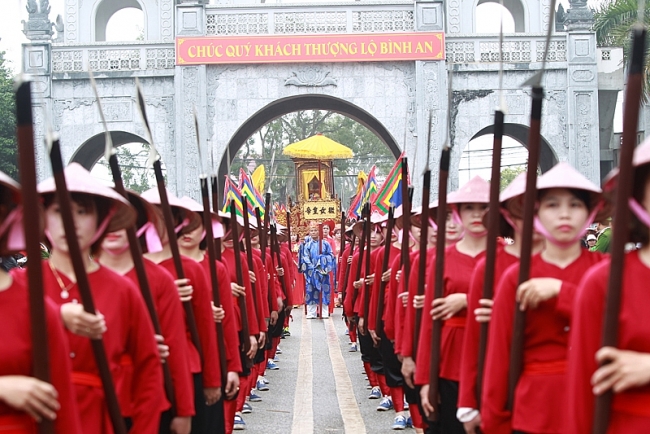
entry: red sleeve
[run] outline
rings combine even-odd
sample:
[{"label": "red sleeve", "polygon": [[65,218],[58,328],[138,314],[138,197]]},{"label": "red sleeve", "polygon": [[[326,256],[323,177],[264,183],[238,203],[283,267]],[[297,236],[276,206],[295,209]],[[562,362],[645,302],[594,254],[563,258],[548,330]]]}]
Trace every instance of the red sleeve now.
[{"label": "red sleeve", "polygon": [[60,406],[55,423],[55,431],[58,433],[65,433],[78,434],[82,432],[75,394],[73,388],[71,378],[71,372],[70,353],[60,317],[59,311],[59,307],[46,297],[46,301],[45,306],[47,318],[48,349],[50,366],[51,382],[58,394],[58,401]]},{"label": "red sleeve", "polygon": [[353,255],[352,262],[350,266],[350,275],[347,286],[346,291],[346,297],[344,301],[344,312],[347,317],[352,317],[354,314],[354,305],[353,301],[354,293],[354,281],[359,264],[359,254],[358,252]]},{"label": "red sleeve", "polygon": [[[268,280],[268,289],[271,293],[270,300],[269,312],[275,311],[276,313],[278,310],[278,305],[277,298],[280,296],[281,290],[278,289],[277,273],[275,269],[274,263],[269,250],[266,257],[266,269],[268,272],[267,277],[270,276]],[[285,268],[285,274],[287,271]]]},{"label": "red sleeve", "polygon": [[249,331],[250,335],[257,335],[261,332],[258,324],[256,308],[254,301],[253,291],[249,276],[249,270],[245,253],[244,252],[240,252],[242,271],[246,293],[244,300],[245,300],[246,307],[248,318]]},{"label": "red sleeve", "polygon": [[[416,358],[416,365],[417,367],[414,380],[415,384],[420,385],[428,384],[430,375],[430,365],[429,361],[431,352],[431,344],[433,320],[429,312],[434,298],[435,278],[435,261],[432,267],[427,267],[425,293],[424,307],[422,309],[421,320]],[[442,347],[439,352],[442,353]]]},{"label": "red sleeve", "polygon": [[515,304],[515,297],[518,279],[519,265],[515,264],[506,271],[497,286],[488,338],[489,342],[486,359],[482,396],[481,400],[482,404],[481,414],[483,431],[487,434],[508,434],[512,433],[511,420],[512,414],[507,408],[509,362]]},{"label": "red sleeve", "polygon": [[386,299],[387,301],[383,316],[384,328],[384,333],[391,341],[395,341],[395,315],[397,299],[398,284],[396,276],[400,268],[401,260],[401,255],[397,255],[390,264],[391,272],[391,277],[389,283],[386,288]]},{"label": "red sleeve", "polygon": [[140,433],[151,433],[159,431],[160,413],[168,405],[164,395],[162,371],[157,345],[154,338],[154,331],[143,300],[133,283],[126,278],[122,280],[128,285],[127,305],[121,307],[124,311],[124,320],[128,322],[128,337],[126,343],[126,352],[131,358],[133,362],[132,399],[132,416],[133,424],[132,431]]},{"label": "red sleeve", "polygon": [[192,299],[192,303],[202,351],[203,361],[202,369],[203,381],[204,388],[220,387],[221,383],[218,352],[216,342],[216,334],[211,305],[212,300],[211,287],[208,283],[202,266],[191,259],[187,259],[183,264],[186,274],[193,288]]},{"label": "red sleeve", "polygon": [[[374,273],[375,277],[370,293],[370,298],[367,323],[366,322],[368,330],[375,330],[375,329],[379,300],[378,296],[381,283],[381,279],[383,263],[383,259],[385,254],[385,246],[383,246],[378,249],[380,251],[375,257],[371,265],[371,273]],[[390,244],[388,248],[390,252]]]},{"label": "red sleeve", "polygon": [[253,255],[254,267],[257,280],[254,286],[257,294],[257,304],[256,308],[258,325],[260,329],[260,332],[267,332],[266,316],[269,311],[268,296],[268,286],[269,282],[267,278],[268,276],[266,269],[262,263],[261,259]]},{"label": "red sleeve", "polygon": [[[284,249],[281,253],[281,263],[284,270],[285,276],[276,276],[276,281],[280,292],[283,296],[288,306],[293,306],[293,295],[291,287],[293,281],[292,274],[292,265],[293,263],[289,252]],[[282,284],[279,279],[283,279],[284,285],[286,292],[286,298],[282,290]]]},{"label": "red sleeve", "polygon": [[481,259],[477,264],[472,276],[467,301],[468,305],[467,310],[467,318],[463,343],[460,372],[458,407],[462,407],[478,409],[478,404],[476,398],[476,387],[478,363],[480,332],[481,325],[475,319],[474,310],[480,306],[479,301],[482,295],[485,271],[485,259]]},{"label": "red sleeve", "polygon": [[577,289],[577,285],[570,282],[562,281],[560,291],[558,295],[556,309],[558,312],[567,318],[571,319],[574,312],[574,302],[576,295]]},{"label": "red sleeve", "polygon": [[594,354],[600,349],[601,345],[606,289],[609,275],[609,260],[591,268],[582,280],[577,289],[576,300],[571,326],[570,349],[568,360],[567,380],[568,410],[565,414],[566,426],[565,432],[578,433],[592,433],[593,414],[595,401],[590,380],[597,367]]},{"label": "red sleeve", "polygon": [[417,250],[411,257],[411,276],[409,276],[408,282],[403,282],[403,285],[408,285],[408,297],[406,309],[406,315],[403,322],[403,333],[400,335],[405,338],[401,339],[400,354],[404,357],[412,357],[413,353],[413,343],[415,316],[415,310],[413,307],[413,301],[414,297],[417,293],[418,285],[417,272],[419,264],[420,253]]},{"label": "red sleeve", "polygon": [[352,246],[347,246],[340,257],[339,264],[337,280],[338,284],[338,292],[342,292],[345,278],[346,269],[348,268],[347,259],[350,255],[350,247]]},{"label": "red sleeve", "polygon": [[[166,362],[171,372],[177,411],[178,416],[190,416],[195,415],[193,391],[193,383],[187,358],[188,347],[182,306],[173,277],[162,267],[156,265],[152,262],[146,260],[147,274],[152,294],[155,295],[155,305],[159,320],[162,334],[165,340],[165,344],[169,346],[169,355]],[[136,278],[135,273],[129,272],[126,276],[132,279]]]},{"label": "red sleeve", "polygon": [[230,278],[229,273],[225,265],[217,260],[217,276],[219,283],[219,291],[221,306],[225,312],[225,316],[222,322],[226,350],[227,372],[242,372],[241,360],[239,350],[238,321],[235,310],[232,293],[230,287]]}]

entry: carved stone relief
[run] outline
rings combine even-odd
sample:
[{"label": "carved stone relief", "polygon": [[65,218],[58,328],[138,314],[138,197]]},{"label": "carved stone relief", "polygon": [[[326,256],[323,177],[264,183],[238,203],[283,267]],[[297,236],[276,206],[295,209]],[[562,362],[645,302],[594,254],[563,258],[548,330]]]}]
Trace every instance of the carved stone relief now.
[{"label": "carved stone relief", "polygon": [[591,92],[577,92],[575,95],[575,105],[576,145],[577,149],[575,151],[577,156],[584,156],[586,157],[577,159],[577,163],[582,167],[578,168],[583,172],[591,167],[591,158],[586,158],[591,153],[592,124],[593,120],[591,114],[592,96]]},{"label": "carved stone relief", "polygon": [[322,68],[317,66],[308,66],[292,72],[292,76],[285,80],[285,86],[289,86],[291,85],[299,87],[314,87],[337,86],[338,80],[330,76],[331,71],[326,71]]}]

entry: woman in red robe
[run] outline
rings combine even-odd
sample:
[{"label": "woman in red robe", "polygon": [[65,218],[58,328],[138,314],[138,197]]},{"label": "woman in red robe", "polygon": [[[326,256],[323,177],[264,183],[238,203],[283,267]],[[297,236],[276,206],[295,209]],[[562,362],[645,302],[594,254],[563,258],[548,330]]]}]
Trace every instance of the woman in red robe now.
[{"label": "woman in red robe", "polygon": [[84,312],[59,210],[59,205],[56,201],[54,179],[50,178],[39,184],[38,189],[43,199],[45,211],[45,232],[52,247],[52,255],[43,265],[44,288],[47,295],[58,305],[66,327],[72,365],[72,380],[83,425],[88,433],[109,434],[113,432],[98,371],[89,340],[101,337],[116,387],[123,381],[121,362],[124,355],[128,355],[133,362],[132,404],[131,419],[133,432],[158,434],[160,414],[170,406],[164,395],[160,357],[147,311],[139,291],[132,282],[92,260],[90,255],[98,253],[105,234],[134,224],[135,212],[128,202],[118,194],[94,180],[90,173],[75,162],[65,169],[66,182],[72,195],[72,208],[78,240],[96,309],[95,315]]},{"label": "woman in red robe", "polygon": [[[424,306],[417,353],[415,383],[422,386],[420,393],[422,406],[426,413],[430,413],[433,409],[428,399],[430,375],[439,375],[439,385],[440,405],[439,424],[442,432],[464,434],[464,428],[456,417],[460,374],[460,363],[467,310],[467,294],[469,290],[471,275],[478,261],[484,256],[487,232],[483,222],[489,199],[489,183],[477,176],[449,196],[448,203],[454,207],[452,213],[462,224],[465,233],[462,240],[445,249],[444,280],[444,296],[434,300],[435,278],[435,259],[428,264]],[[443,320],[440,348],[440,373],[429,373],[433,320]]]},{"label": "woman in red robe", "polygon": [[568,404],[564,433],[592,433],[595,397],[611,389],[614,393],[607,430],[608,434],[650,432],[650,339],[648,333],[650,329],[650,317],[647,312],[650,299],[647,283],[650,279],[650,241],[648,228],[650,224],[650,142],[647,140],[635,150],[632,208],[633,220],[630,242],[641,243],[641,249],[626,254],[623,277],[617,348],[607,347],[601,348],[601,343],[610,265],[608,258],[588,271],[578,287],[573,317],[566,389],[568,396]]},{"label": "woman in red robe", "polygon": [[[36,422],[43,419],[54,420],[54,429],[57,434],[69,433],[76,434],[81,433],[81,425],[71,380],[71,368],[68,345],[59,317],[58,308],[46,298],[45,308],[51,384],[46,383],[33,377],[33,353],[29,312],[30,304],[26,275],[22,272],[11,275],[0,268],[0,328],[3,332],[3,337],[0,341],[0,432],[14,434],[37,434]],[[22,211],[20,203],[20,186],[0,171],[0,255],[7,255],[22,248],[22,221],[19,217]]]},{"label": "woman in red robe", "polygon": [[[530,279],[518,286],[519,265],[515,264],[506,270],[498,285],[490,325],[484,384],[481,402],[482,431],[489,434],[518,432],[533,433],[560,433],[564,427],[566,404],[566,367],[571,319],[577,285],[587,269],[602,260],[603,254],[589,252],[581,247],[581,239],[600,208],[600,189],[566,163],[560,163],[538,179],[538,209],[534,227],[547,238],[545,249],[531,258]],[[515,388],[513,410],[508,409],[508,378],[514,315],[517,308],[526,310],[523,352],[523,370]]]},{"label": "woman in red robe", "polygon": [[[477,374],[481,323],[489,321],[493,301],[489,299],[482,299],[486,259],[478,261],[471,280],[468,298],[468,312],[463,343],[460,373],[460,383],[457,418],[462,422],[467,433],[472,434],[476,433],[481,422],[477,397]],[[522,173],[500,194],[500,236],[512,238],[514,242],[508,245],[498,245],[496,252],[494,278],[494,287],[499,282],[500,278],[508,267],[518,262],[521,248],[522,212],[521,208],[526,185],[526,173]],[[533,254],[537,253],[543,248],[544,239],[537,231],[533,236]]]}]

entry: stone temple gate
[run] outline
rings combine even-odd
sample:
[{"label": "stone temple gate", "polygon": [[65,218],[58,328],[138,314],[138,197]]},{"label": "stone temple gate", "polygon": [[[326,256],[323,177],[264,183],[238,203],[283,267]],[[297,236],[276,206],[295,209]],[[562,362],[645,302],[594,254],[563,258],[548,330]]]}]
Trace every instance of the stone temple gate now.
[{"label": "stone temple gate", "polygon": [[[233,158],[246,139],[264,124],[284,114],[301,109],[332,109],[359,121],[376,133],[396,156],[405,149],[417,175],[424,170],[428,117],[432,111],[431,164],[435,168],[447,136],[448,101],[452,101],[452,188],[458,187],[457,171],[463,148],[471,139],[489,133],[498,99],[498,35],[475,34],[478,6],[487,0],[369,0],[314,4],[264,4],[232,0],[207,5],[205,0],[65,0],[65,16],[54,25],[41,11],[31,11],[24,31],[32,43],[23,45],[24,71],[34,76],[36,97],[36,132],[40,140],[46,115],[61,134],[64,158],[90,167],[103,155],[103,130],[87,72],[90,66],[95,72],[103,105],[116,145],[146,140],[136,107],[134,77],[143,83],[154,140],[167,168],[168,183],[177,193],[198,196],[199,163],[192,116],[193,105],[198,108],[205,148],[211,148],[220,172],[225,173],[227,155]],[[568,161],[596,183],[601,179],[601,165],[610,165],[613,109],[599,109],[599,100],[612,102],[622,84],[621,53],[615,49],[596,49],[595,34],[589,30],[592,18],[584,0],[571,0],[569,10],[555,24],[544,82],[546,93],[542,126],[543,143],[542,170],[550,168],[556,161]],[[298,40],[316,35],[386,35],[444,31],[444,60],[372,61],[247,64],[177,64],[175,43],[180,39],[205,36],[248,38],[290,36]],[[507,134],[525,144],[531,92],[519,86],[541,66],[551,0],[506,0],[504,4],[515,20],[515,33],[506,35],[503,46]],[[145,23],[143,42],[105,43],[106,23],[113,13],[128,6],[143,10]],[[39,146],[39,176],[49,173],[49,164]],[[447,94],[450,69],[453,73],[451,100]]]}]

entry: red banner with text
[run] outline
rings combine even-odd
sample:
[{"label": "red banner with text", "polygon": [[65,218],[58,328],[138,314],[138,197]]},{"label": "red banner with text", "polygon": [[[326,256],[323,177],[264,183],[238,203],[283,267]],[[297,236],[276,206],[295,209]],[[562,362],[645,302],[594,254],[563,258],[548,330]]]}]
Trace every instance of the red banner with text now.
[{"label": "red banner with text", "polygon": [[352,35],[250,36],[216,37],[177,37],[176,42],[176,65],[258,63],[344,62],[389,61],[444,60],[444,32],[428,32],[426,33],[411,33]]}]

